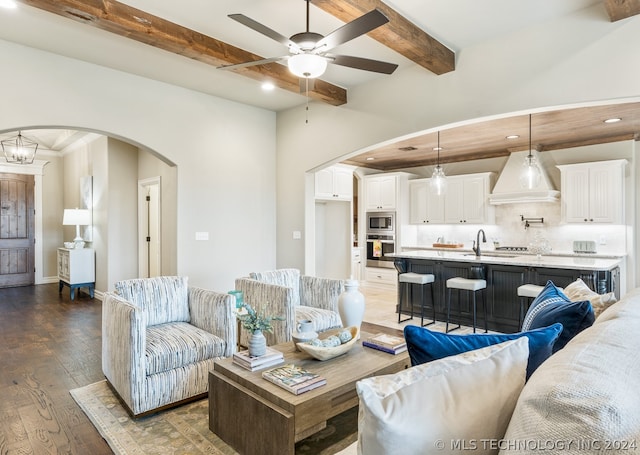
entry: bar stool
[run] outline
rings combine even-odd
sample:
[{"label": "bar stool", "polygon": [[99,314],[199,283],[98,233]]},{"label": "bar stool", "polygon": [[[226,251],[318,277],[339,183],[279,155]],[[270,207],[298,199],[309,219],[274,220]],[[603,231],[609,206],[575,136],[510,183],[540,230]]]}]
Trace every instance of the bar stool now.
[{"label": "bar stool", "polygon": [[[484,312],[484,319],[485,333],[488,332],[486,300],[485,296],[486,280],[482,279],[470,279],[459,277],[447,279],[446,286],[448,290],[446,324],[446,333],[460,328],[461,312],[460,291],[462,290],[472,292],[473,318],[473,332],[476,333],[476,292],[481,290]],[[457,327],[449,329],[451,304],[451,293],[452,289],[456,289],[458,292],[458,302],[459,318]]]},{"label": "bar stool", "polygon": [[407,295],[411,295],[409,291],[411,284],[420,285],[421,293],[421,326],[425,326],[424,322],[425,294],[424,287],[429,284],[431,295],[431,304],[433,312],[432,317],[432,322],[425,325],[430,325],[436,322],[433,284],[435,280],[435,276],[432,274],[423,274],[411,272],[407,272],[398,274],[399,287],[398,310],[398,322],[404,322],[413,319],[413,302],[409,302],[411,317],[401,320],[402,310],[403,290],[407,290]]},{"label": "bar stool", "polygon": [[[521,329],[525,313],[533,299],[535,299],[540,294],[544,287],[542,286],[531,284],[525,284],[517,287],[517,294],[520,299],[520,309],[519,320],[520,327]],[[527,304],[527,308],[525,310],[525,304]],[[563,288],[558,288],[559,290],[563,290]]]},{"label": "bar stool", "polygon": [[519,323],[520,328],[522,327],[522,323],[524,318],[525,309],[525,305],[527,302],[529,303],[539,295],[543,288],[544,287],[532,284],[525,284],[517,287],[517,294],[519,298],[520,302]]}]

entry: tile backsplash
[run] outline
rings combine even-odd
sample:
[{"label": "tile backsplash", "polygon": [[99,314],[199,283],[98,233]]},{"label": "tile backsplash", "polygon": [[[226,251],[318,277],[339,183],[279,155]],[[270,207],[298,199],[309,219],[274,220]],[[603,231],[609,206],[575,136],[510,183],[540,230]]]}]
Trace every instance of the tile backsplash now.
[{"label": "tile backsplash", "polygon": [[[572,253],[574,240],[595,242],[598,254],[623,255],[627,254],[627,227],[623,225],[597,224],[562,224],[561,219],[561,204],[557,203],[531,203],[499,205],[495,207],[495,225],[402,225],[401,230],[401,247],[429,247],[442,237],[444,241],[464,243],[465,247],[470,248],[475,240],[478,229],[483,228],[487,237],[487,244],[482,246],[486,249],[493,249],[495,240],[502,246],[528,246],[535,238],[539,234],[549,242],[554,253]],[[544,223],[531,222],[529,227],[525,229],[525,224],[522,220],[522,215],[526,218],[544,218]]]}]

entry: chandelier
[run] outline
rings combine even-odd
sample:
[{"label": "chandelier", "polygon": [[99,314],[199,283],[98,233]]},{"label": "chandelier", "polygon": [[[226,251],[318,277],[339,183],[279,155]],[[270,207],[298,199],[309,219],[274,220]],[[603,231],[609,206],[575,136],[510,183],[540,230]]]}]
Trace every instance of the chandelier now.
[{"label": "chandelier", "polygon": [[38,145],[37,143],[21,135],[20,130],[17,136],[0,141],[0,144],[4,153],[5,158],[8,163],[27,164],[32,164],[35,158],[36,152]]}]

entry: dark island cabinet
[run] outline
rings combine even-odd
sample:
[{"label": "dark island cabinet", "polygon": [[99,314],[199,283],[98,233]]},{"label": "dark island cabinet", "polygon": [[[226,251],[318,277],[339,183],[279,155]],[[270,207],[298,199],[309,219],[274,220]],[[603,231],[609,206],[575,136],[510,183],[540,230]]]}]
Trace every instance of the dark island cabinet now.
[{"label": "dark island cabinet", "polygon": [[[446,301],[447,295],[446,280],[453,277],[479,278],[487,279],[486,295],[488,330],[506,333],[512,333],[520,330],[520,299],[517,295],[517,288],[523,284],[535,284],[543,286],[548,280],[563,288],[580,277],[592,289],[600,293],[616,291],[619,278],[619,268],[609,271],[596,271],[479,263],[427,259],[397,258],[394,262],[399,273],[407,272],[426,273],[435,275],[434,292],[437,320],[446,322]],[[460,314],[462,325],[472,326],[472,307],[469,292],[460,292],[459,308],[457,290],[452,290],[452,302],[451,312],[452,322],[457,322]],[[421,311],[420,290],[419,285],[410,285],[410,292],[404,292],[403,313],[409,313],[412,304],[414,314],[419,316]],[[478,319],[477,328],[483,327],[483,319],[484,311],[480,294],[477,302]],[[424,312],[427,319],[431,314],[429,292],[425,289],[427,305]]]},{"label": "dark island cabinet", "polygon": [[519,331],[519,323],[520,299],[517,295],[517,288],[521,285],[529,282],[528,279],[530,272],[526,267],[497,265],[491,265],[487,267],[487,286],[486,293],[488,306],[487,311],[488,325],[490,329],[508,333]]}]

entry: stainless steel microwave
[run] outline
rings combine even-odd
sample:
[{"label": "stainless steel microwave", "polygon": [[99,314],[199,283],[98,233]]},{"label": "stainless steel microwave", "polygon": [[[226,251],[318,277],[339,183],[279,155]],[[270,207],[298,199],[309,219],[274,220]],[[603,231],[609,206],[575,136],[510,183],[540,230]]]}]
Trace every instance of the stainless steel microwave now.
[{"label": "stainless steel microwave", "polygon": [[366,216],[367,222],[367,234],[395,234],[395,212],[368,212]]}]

